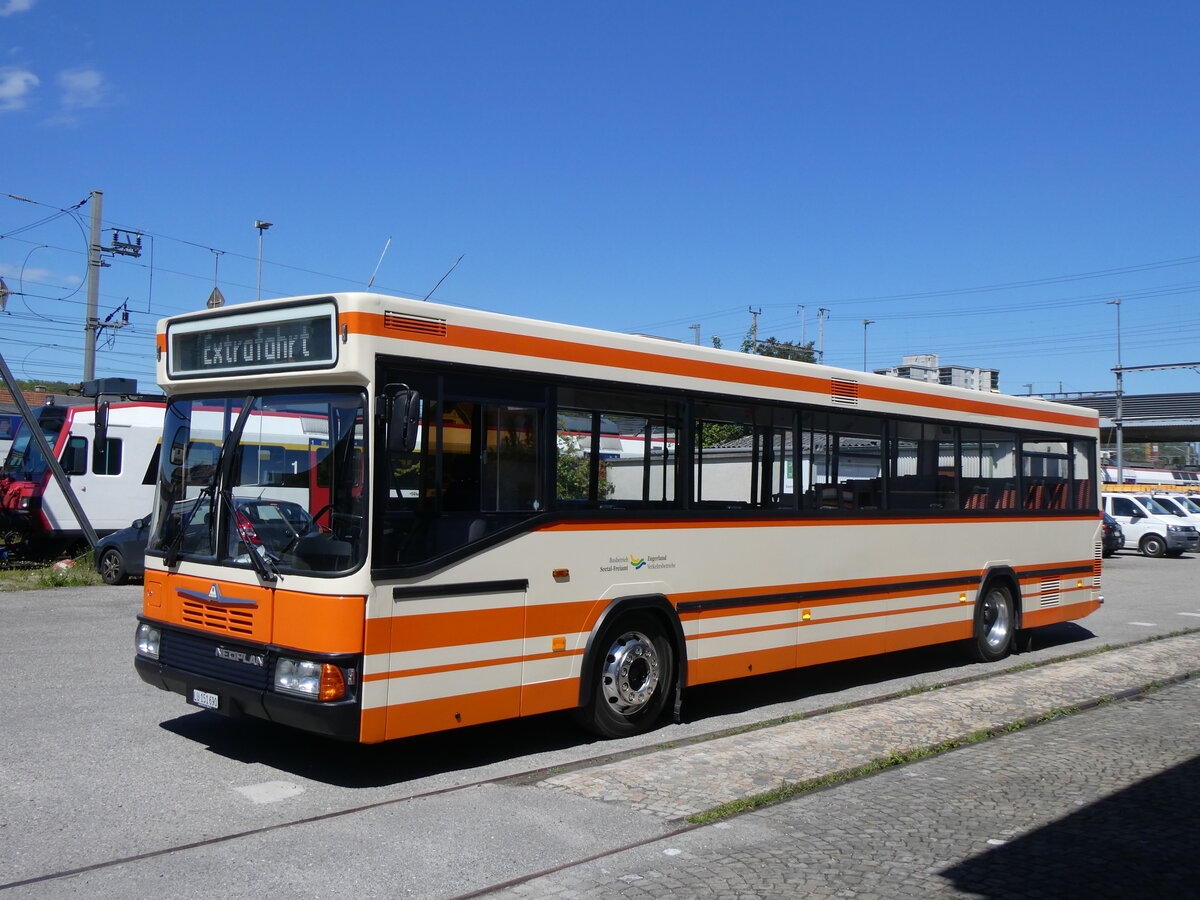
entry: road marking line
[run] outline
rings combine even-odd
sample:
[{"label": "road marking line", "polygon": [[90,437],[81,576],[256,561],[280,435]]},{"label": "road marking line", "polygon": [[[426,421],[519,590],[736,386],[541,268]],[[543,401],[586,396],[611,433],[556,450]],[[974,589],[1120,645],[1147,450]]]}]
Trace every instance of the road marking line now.
[{"label": "road marking line", "polygon": [[1126,623],[1129,625],[1145,627],[1157,627],[1157,623],[1133,621]]},{"label": "road marking line", "polygon": [[1181,612],[1177,614],[1184,616],[1200,617],[1200,613],[1192,612]]},{"label": "road marking line", "polygon": [[255,804],[261,804],[278,802],[302,794],[305,790],[301,786],[283,781],[271,781],[259,784],[235,788],[236,791]]}]

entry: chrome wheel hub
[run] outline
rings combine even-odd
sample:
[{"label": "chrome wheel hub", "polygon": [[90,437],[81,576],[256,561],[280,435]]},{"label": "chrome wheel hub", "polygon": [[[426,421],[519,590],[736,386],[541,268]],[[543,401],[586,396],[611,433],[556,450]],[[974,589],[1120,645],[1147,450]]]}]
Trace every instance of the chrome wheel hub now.
[{"label": "chrome wheel hub", "polygon": [[601,673],[601,686],[604,700],[612,710],[623,715],[635,714],[653,698],[661,676],[661,661],[653,642],[643,633],[631,631],[623,634],[614,641],[605,658]]},{"label": "chrome wheel hub", "polygon": [[1008,639],[1012,626],[1012,615],[1010,606],[1005,595],[1002,591],[991,591],[985,599],[982,612],[986,644],[993,649],[998,649],[1004,646]]}]

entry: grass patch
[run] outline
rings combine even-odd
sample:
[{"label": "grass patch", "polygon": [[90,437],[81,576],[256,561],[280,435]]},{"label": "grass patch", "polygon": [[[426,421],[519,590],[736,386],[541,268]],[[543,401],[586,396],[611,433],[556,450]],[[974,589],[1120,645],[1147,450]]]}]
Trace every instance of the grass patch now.
[{"label": "grass patch", "polygon": [[94,568],[92,555],[90,552],[71,561],[73,565],[64,569],[58,569],[51,565],[37,567],[4,569],[0,570],[0,592],[48,589],[63,587],[100,585],[104,583]]},{"label": "grass patch", "polygon": [[984,730],[941,742],[935,745],[907,750],[893,750],[886,756],[876,758],[856,768],[799,782],[786,782],[771,790],[735,800],[706,811],[686,817],[689,824],[706,824],[763,807],[788,800],[806,793],[837,785],[898,766],[932,757],[1053,719],[1079,712],[1078,708],[1051,710],[1031,719],[1014,721],[998,728]]}]

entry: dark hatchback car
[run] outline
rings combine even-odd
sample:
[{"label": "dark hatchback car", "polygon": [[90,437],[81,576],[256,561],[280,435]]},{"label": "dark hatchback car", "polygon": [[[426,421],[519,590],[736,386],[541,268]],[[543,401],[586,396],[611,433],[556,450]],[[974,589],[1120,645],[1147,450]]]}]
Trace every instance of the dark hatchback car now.
[{"label": "dark hatchback car", "polygon": [[95,547],[94,556],[96,569],[106,584],[115,585],[126,583],[130,578],[141,578],[144,574],[144,554],[150,530],[151,519],[149,515],[135,520],[130,527],[116,531],[100,539]]},{"label": "dark hatchback car", "polygon": [[[300,536],[320,530],[308,512],[298,504],[288,501],[238,498],[234,500],[238,533],[242,540],[263,545],[268,552],[279,553],[291,547]],[[111,585],[124,584],[131,578],[142,578],[144,574],[144,555],[151,527],[150,515],[133,521],[130,527],[113,533],[99,540],[95,549],[95,567],[105,582]]]},{"label": "dark hatchback car", "polygon": [[1115,551],[1124,548],[1124,538],[1123,531],[1119,523],[1107,513],[1103,513],[1103,522],[1102,551],[1104,557],[1111,557]]}]

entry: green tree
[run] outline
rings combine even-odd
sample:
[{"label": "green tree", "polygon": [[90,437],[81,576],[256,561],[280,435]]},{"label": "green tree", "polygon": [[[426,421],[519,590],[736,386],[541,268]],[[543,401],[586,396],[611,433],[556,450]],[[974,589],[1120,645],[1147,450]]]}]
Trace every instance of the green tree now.
[{"label": "green tree", "polygon": [[[773,336],[763,340],[755,341],[753,327],[745,335],[739,349],[743,353],[804,362],[815,362],[816,358],[812,341],[802,344],[779,340]],[[712,341],[714,347],[721,349],[723,345],[719,337],[713,336]]]}]

